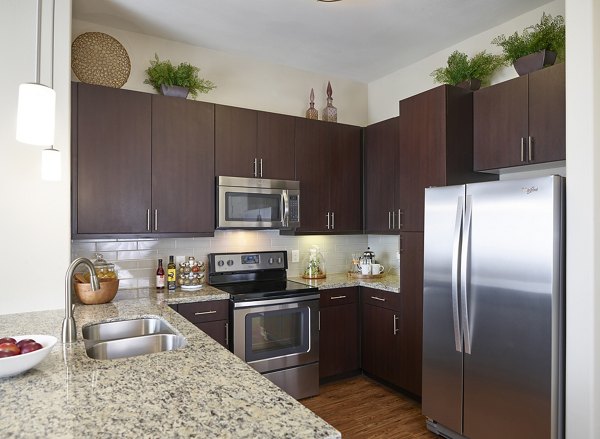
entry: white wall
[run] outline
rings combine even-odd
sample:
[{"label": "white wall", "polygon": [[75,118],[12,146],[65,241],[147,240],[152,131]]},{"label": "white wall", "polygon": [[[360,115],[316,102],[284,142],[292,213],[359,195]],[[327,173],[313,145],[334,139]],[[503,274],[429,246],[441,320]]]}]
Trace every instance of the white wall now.
[{"label": "white wall", "polygon": [[73,20],[73,38],[85,32],[104,32],[116,38],[127,50],[132,64],[131,74],[128,81],[122,88],[148,92],[153,92],[152,87],[143,83],[146,69],[156,52],[160,59],[169,59],[175,64],[185,61],[201,68],[200,77],[213,81],[218,87],[207,94],[199,94],[198,100],[298,116],[304,116],[309,104],[310,89],[315,88],[315,105],[321,118],[322,110],[326,104],[326,93],[327,81],[330,80],[333,88],[333,105],[338,108],[338,122],[362,126],[366,125],[367,117],[367,84],[336,77],[328,77],[318,74],[264,62],[177,42],[126,31],[77,20]]},{"label": "white wall", "polygon": [[[0,78],[0,186],[2,190],[0,194],[0,266],[3,272],[2,288],[0,288],[0,314],[59,308],[64,306],[64,275],[70,261],[70,177],[69,173],[70,129],[70,50],[71,0],[56,0],[55,64],[54,87],[57,93],[56,148],[62,151],[63,178],[60,183],[41,182],[41,152],[43,148],[19,143],[15,139],[18,87],[21,82],[35,82],[35,56],[36,2],[32,0],[3,0],[0,4],[0,50],[3,66]],[[41,82],[50,86],[51,2],[44,2],[43,21],[43,57]]]},{"label": "white wall", "polygon": [[[501,48],[490,44],[491,40],[501,34],[509,35],[539,21],[543,11],[552,15],[564,15],[564,0],[555,0],[540,8],[531,11],[516,18],[425,58],[420,61],[368,84],[368,125],[399,115],[399,101],[429,89],[439,84],[434,83],[430,73],[437,68],[445,66],[449,55],[455,50],[459,50],[471,56],[482,50],[486,50],[491,53],[501,53]],[[498,70],[492,78],[492,83],[501,82],[517,76],[512,66]]]},{"label": "white wall", "polygon": [[567,106],[567,295],[566,434],[567,439],[591,439],[600,437],[600,346],[597,341],[600,334],[600,76],[600,0],[566,0],[567,36],[566,92]]}]

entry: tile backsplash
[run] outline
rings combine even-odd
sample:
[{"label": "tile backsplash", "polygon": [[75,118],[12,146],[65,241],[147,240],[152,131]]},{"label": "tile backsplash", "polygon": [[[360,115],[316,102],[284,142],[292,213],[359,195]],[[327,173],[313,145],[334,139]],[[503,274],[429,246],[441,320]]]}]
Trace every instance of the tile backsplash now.
[{"label": "tile backsplash", "polygon": [[[165,267],[170,254],[174,256],[177,264],[189,256],[193,256],[197,259],[207,262],[208,253],[225,252],[283,250],[288,250],[288,277],[300,276],[303,260],[312,245],[318,245],[325,259],[327,272],[332,273],[342,273],[350,268],[352,253],[362,253],[368,246],[375,252],[377,261],[385,265],[387,273],[398,273],[398,261],[396,257],[398,249],[398,236],[358,235],[333,236],[329,235],[299,236],[280,236],[278,231],[252,231],[232,230],[230,231],[215,231],[214,237],[200,238],[126,239],[72,240],[72,259],[83,257],[94,259],[96,253],[101,253],[106,260],[115,264],[121,282],[119,287],[123,289],[155,286],[155,276],[158,258],[162,258]],[[299,250],[301,262],[291,262],[291,250]]]}]

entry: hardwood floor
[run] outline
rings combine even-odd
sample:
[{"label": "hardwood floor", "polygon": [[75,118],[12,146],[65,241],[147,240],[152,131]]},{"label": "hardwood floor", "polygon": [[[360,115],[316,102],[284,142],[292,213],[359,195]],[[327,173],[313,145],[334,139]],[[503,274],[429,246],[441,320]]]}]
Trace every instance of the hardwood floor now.
[{"label": "hardwood floor", "polygon": [[427,430],[425,426],[425,417],[421,414],[420,407],[418,403],[363,376],[359,376],[321,386],[320,395],[299,401],[341,432],[344,439],[388,438],[399,439],[416,439],[437,438],[437,436]]}]

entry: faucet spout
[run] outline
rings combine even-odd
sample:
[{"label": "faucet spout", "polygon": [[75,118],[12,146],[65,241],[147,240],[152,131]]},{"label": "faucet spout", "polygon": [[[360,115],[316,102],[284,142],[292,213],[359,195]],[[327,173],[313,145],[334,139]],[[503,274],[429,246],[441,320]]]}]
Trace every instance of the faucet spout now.
[{"label": "faucet spout", "polygon": [[77,338],[75,321],[73,315],[73,306],[72,302],[73,294],[73,274],[77,267],[82,264],[86,266],[90,274],[91,287],[94,292],[100,289],[100,285],[92,262],[86,258],[77,258],[68,267],[65,278],[65,317],[62,324],[62,343],[73,343]]}]

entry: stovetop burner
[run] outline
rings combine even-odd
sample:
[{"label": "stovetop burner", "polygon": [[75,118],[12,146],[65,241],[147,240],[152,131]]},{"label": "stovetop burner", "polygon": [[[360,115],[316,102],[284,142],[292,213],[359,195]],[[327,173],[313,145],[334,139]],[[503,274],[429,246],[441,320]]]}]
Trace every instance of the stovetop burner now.
[{"label": "stovetop burner", "polygon": [[301,283],[287,280],[287,251],[270,251],[266,252],[220,253],[209,254],[209,283],[214,286],[230,294],[232,302],[238,302],[258,300],[266,300],[279,298],[298,297],[315,293],[319,289]]}]

